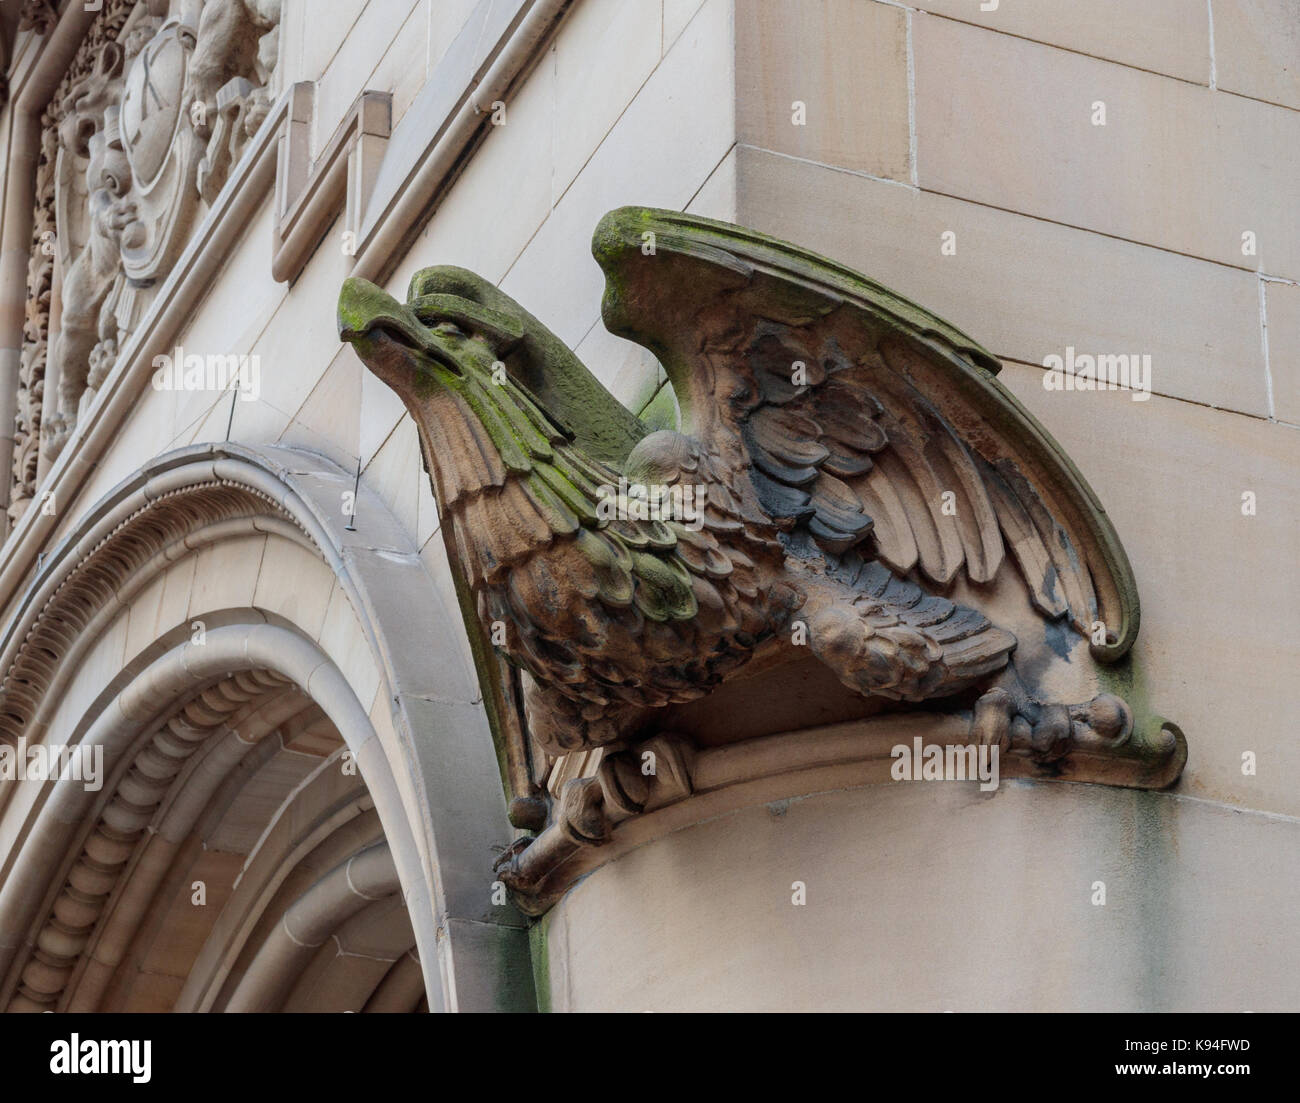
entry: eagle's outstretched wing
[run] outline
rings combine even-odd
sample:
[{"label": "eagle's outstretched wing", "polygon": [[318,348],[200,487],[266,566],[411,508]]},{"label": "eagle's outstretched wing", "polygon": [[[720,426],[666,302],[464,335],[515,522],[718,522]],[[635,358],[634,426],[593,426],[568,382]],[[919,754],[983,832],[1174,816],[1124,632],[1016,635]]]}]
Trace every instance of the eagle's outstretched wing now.
[{"label": "eagle's outstretched wing", "polygon": [[1109,520],[1083,477],[1048,433],[995,378],[999,362],[964,334],[906,299],[834,262],[751,231],[686,214],[624,207],[605,216],[594,235],[593,252],[608,277],[602,315],[611,332],[645,345],[661,359],[682,408],[685,432],[710,443],[737,465],[748,465],[761,506],[788,529],[793,554],[842,556],[853,547],[904,575],[914,571],[933,588],[943,589],[962,572],[974,584],[990,582],[1010,557],[1039,613],[1092,638],[1096,622],[1105,625],[1106,643],[1092,643],[1093,657],[1110,662],[1127,652],[1138,632],[1139,604],[1131,567]]}]

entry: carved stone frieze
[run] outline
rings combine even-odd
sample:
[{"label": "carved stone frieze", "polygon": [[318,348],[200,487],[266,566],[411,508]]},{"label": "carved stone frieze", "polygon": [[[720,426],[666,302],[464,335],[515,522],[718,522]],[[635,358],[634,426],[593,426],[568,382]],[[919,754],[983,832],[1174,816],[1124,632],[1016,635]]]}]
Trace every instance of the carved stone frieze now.
[{"label": "carved stone frieze", "polygon": [[[42,153],[37,172],[33,246],[17,418],[10,515],[16,521],[29,506],[44,467],[60,453],[82,409],[111,371],[118,352],[152,298],[151,289],[170,271],[205,208],[221,190],[231,168],[266,115],[278,46],[279,0],[107,0],[42,118]],[[57,396],[49,408],[44,401],[47,377],[57,381]]]},{"label": "carved stone frieze", "polygon": [[[542,834],[512,846],[497,867],[528,909],[545,906],[547,878],[578,849],[605,845],[618,824],[645,814],[652,793],[662,805],[685,800],[694,792],[690,747],[805,727],[830,710],[859,719],[865,745],[909,718],[964,752],[1005,756],[1007,774],[1159,788],[1176,780],[1187,752],[1181,734],[1133,694],[1129,654],[1139,623],[1137,588],[1118,536],[1079,472],[1045,431],[995,379],[1001,364],[956,328],[872,281],[803,250],[737,227],[670,212],[627,208],[605,217],[592,248],[607,277],[603,316],[610,331],[643,344],[659,357],[682,411],[683,431],[654,431],[627,412],[538,320],[485,281],[459,268],[426,269],[415,276],[405,305],[363,280],[348,280],[339,299],[339,333],[402,398],[417,424],[497,729],[514,747],[514,823],[537,829],[553,795]],[[808,715],[779,724],[785,686],[799,686]],[[542,786],[577,756],[586,763],[555,793]],[[800,741],[790,735],[784,768],[800,769]]]},{"label": "carved stone frieze", "polygon": [[[56,253],[59,246],[56,210],[59,197],[58,176],[69,165],[59,157],[64,121],[70,112],[76,115],[77,89],[96,83],[93,74],[103,66],[103,54],[117,51],[117,38],[139,0],[109,0],[91,25],[86,37],[41,117],[41,143],[34,188],[32,247],[27,278],[25,318],[18,388],[9,514],[14,522],[27,510],[35,494],[45,414],[44,402]],[[89,142],[88,130],[74,121],[68,125],[74,139]]]}]

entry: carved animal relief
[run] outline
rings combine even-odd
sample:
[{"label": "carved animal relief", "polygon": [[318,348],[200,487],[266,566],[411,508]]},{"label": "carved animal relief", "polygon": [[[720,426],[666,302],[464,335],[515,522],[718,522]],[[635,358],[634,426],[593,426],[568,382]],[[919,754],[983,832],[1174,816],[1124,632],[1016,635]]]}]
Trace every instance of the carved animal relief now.
[{"label": "carved animal relief", "polygon": [[[279,0],[107,0],[43,117],[42,155],[37,169],[34,242],[28,278],[28,311],[21,370],[10,515],[16,521],[29,506],[42,472],[59,454],[82,411],[109,374],[126,339],[136,329],[157,284],[174,266],[206,204],[210,204],[270,107],[269,83],[277,58]],[[47,382],[52,385],[55,401],[46,406]]]},{"label": "carved animal relief", "polygon": [[[510,765],[514,823],[541,833],[518,840],[500,860],[500,877],[538,911],[583,867],[579,852],[612,839],[616,824],[722,785],[741,747],[772,749],[783,771],[822,765],[826,754],[876,760],[886,777],[891,747],[901,742],[997,749],[1003,773],[1153,787],[1172,784],[1187,755],[1181,734],[1126,693],[1139,612],[1133,574],[1114,530],[1083,478],[1047,433],[996,380],[999,362],[952,326],[873,282],[814,255],[740,228],[667,211],[619,209],[600,222],[592,248],[608,279],[602,312],[609,330],[648,347],[660,360],[681,411],[682,431],[653,430],[625,410],[552,333],[497,289],[460,268],[428,268],[415,276],[405,305],[363,280],[348,280],[339,299],[339,333],[402,398],[417,424],[496,730]],[[755,750],[748,778],[776,769]]]}]

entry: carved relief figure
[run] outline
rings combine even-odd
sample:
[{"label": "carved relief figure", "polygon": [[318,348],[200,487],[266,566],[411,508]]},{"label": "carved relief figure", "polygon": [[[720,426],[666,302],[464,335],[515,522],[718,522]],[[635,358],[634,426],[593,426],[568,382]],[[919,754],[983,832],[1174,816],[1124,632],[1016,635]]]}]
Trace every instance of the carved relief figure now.
[{"label": "carved relief figure", "polygon": [[197,46],[191,62],[192,91],[189,112],[199,136],[207,140],[206,152],[198,168],[196,187],[205,201],[211,203],[224,184],[230,166],[237,161],[244,144],[256,132],[270,107],[269,83],[278,55],[281,0],[209,0],[203,9],[198,28]]},{"label": "carved relief figure", "polygon": [[[56,253],[62,248],[61,268],[66,273],[80,248],[73,225],[85,226],[85,167],[61,156],[60,130],[65,111],[78,103],[72,91],[103,68],[100,56],[118,41],[130,19],[143,5],[134,0],[106,0],[41,118],[41,150],[36,171],[31,259],[28,267],[26,313],[19,375],[9,516],[16,523],[34,499],[43,450],[47,463],[51,455],[42,448],[46,370],[49,360]],[[103,118],[89,112],[79,134],[85,143]],[[71,245],[60,240],[63,232],[71,234]]]},{"label": "carved relief figure", "polygon": [[100,132],[90,142],[90,161],[86,177],[90,190],[87,207],[90,230],[86,245],[64,278],[63,291],[66,304],[57,338],[53,343],[53,358],[59,366],[59,400],[57,413],[46,421],[51,456],[57,455],[76,416],[77,403],[88,385],[96,386],[103,376],[93,371],[92,354],[100,340],[115,344],[116,327],[111,316],[101,320],[101,308],[121,270],[120,242],[123,229],[134,218],[135,208],[129,196],[130,170],[115,134]]},{"label": "carved relief figure", "polygon": [[[1076,751],[1169,759],[1176,750],[1171,732],[1135,736],[1130,705],[1107,692],[1073,705],[1040,688],[1050,665],[1076,674],[1123,657],[1137,632],[1137,593],[1120,543],[1084,481],[1043,430],[996,381],[997,361],[954,327],[873,282],[799,249],[738,228],[672,212],[626,209],[605,217],[592,248],[606,274],[605,325],[655,352],[683,410],[684,431],[651,431],[617,402],[555,337],[507,296],[460,268],[427,269],[415,276],[405,305],[363,280],[347,280],[339,300],[339,333],[402,398],[417,425],[453,561],[465,575],[481,631],[524,675],[529,734],[549,755],[634,744],[660,728],[662,710],[706,696],[757,659],[767,668],[813,655],[857,695],[891,703],[970,702],[976,741],[1019,753],[1046,767]],[[660,490],[660,512],[611,496],[618,486]]]},{"label": "carved relief figure", "polygon": [[[38,195],[38,223],[44,202],[55,208],[54,232],[37,243],[40,249],[55,243],[62,276],[56,330],[46,358],[37,347],[23,355],[34,366],[19,397],[19,427],[12,515],[18,517],[33,493],[37,469],[34,437],[40,430],[45,463],[56,457],[74,427],[87,390],[97,389],[115,364],[119,348],[149,303],[148,289],[172,269],[206,203],[213,202],[247,141],[267,115],[278,48],[279,0],[120,0],[104,8],[71,71],[72,79],[48,115],[57,135],[53,196]],[[58,382],[57,411],[43,411],[40,391],[46,363]],[[44,344],[45,321],[30,343]]]},{"label": "carved relief figure", "polygon": [[[49,360],[58,383],[58,407],[44,418],[45,448],[50,459],[58,455],[76,418],[78,402],[87,385],[92,350],[101,338],[100,311],[121,270],[120,238],[136,209],[130,198],[131,176],[118,131],[116,103],[123,64],[130,61],[123,48],[138,50],[141,41],[124,30],[121,42],[107,43],[99,54],[94,70],[72,87],[61,109],[56,193],[58,255],[64,266],[61,293],[63,306],[58,333],[51,339]],[[116,337],[114,325],[106,336]]]}]

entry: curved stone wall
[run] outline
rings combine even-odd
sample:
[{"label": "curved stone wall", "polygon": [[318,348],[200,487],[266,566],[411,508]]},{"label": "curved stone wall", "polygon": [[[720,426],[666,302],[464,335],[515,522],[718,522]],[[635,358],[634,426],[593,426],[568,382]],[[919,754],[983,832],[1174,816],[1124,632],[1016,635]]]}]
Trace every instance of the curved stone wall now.
[{"label": "curved stone wall", "polygon": [[[1285,965],[1300,955],[1300,822],[1176,795],[1080,785],[1012,781],[990,795],[953,783],[892,783],[776,801],[732,812],[644,845],[588,875],[544,919],[549,1004],[556,1011],[797,1010],[1277,1011],[1293,1008],[1294,978]],[[1258,937],[1242,937],[1265,913],[1271,919]],[[806,904],[791,903],[802,881]]]}]

